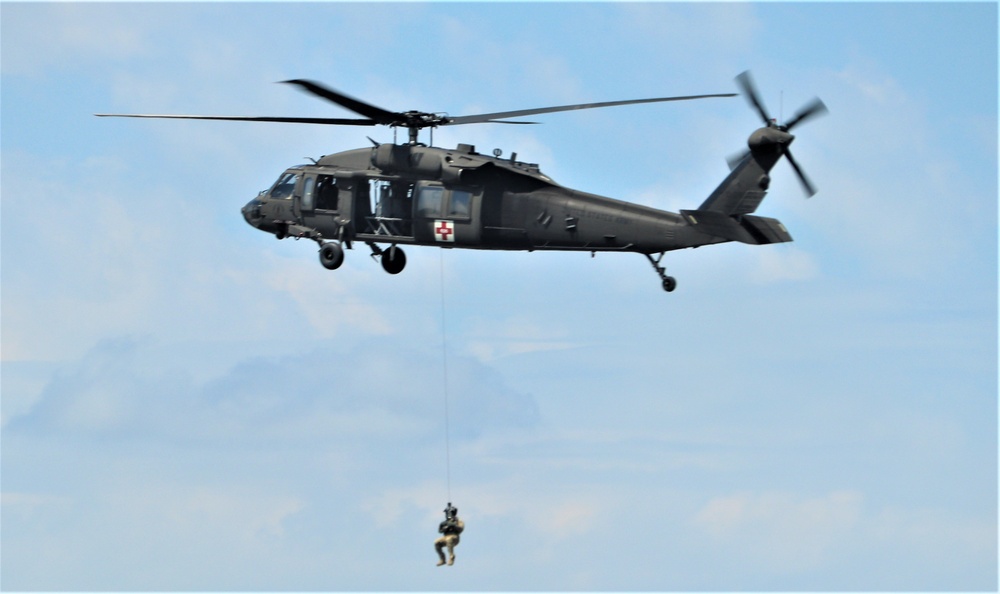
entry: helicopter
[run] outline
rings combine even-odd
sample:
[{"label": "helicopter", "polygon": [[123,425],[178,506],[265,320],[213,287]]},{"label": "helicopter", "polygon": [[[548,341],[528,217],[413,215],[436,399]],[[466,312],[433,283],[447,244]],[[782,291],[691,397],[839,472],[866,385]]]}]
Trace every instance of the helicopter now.
[{"label": "helicopter", "polygon": [[[768,191],[771,169],[784,155],[809,197],[817,192],[791,154],[792,128],[828,110],[819,98],[813,99],[782,125],[770,117],[747,70],[736,77],[736,84],[765,124],[750,135],[745,151],[729,160],[730,173],[698,208],[675,213],[567,188],[545,175],[536,164],[518,161],[516,152],[505,158],[498,148],[491,156],[478,153],[473,145],[459,143],[453,150],[433,146],[433,128],[476,123],[527,124],[539,123],[507,119],[548,113],[646,103],[732,97],[737,93],[680,96],[580,104],[462,116],[416,111],[392,112],[305,79],[281,81],[365,117],[359,118],[276,117],[130,114],[94,114],[99,117],[122,117],[242,121],[406,128],[409,142],[385,144],[369,139],[373,146],[336,153],[284,170],[272,186],[241,207],[246,223],[279,239],[291,237],[316,241],[322,266],[333,271],[343,264],[346,250],[364,242],[388,274],[400,274],[407,262],[402,246],[429,246],[489,250],[554,250],[592,252],[634,252],[646,256],[667,292],[672,292],[678,283],[660,263],[668,251],[734,241],[756,245],[790,242],[792,238],[780,220],[753,215]],[[417,141],[420,130],[430,128],[430,146]]]}]

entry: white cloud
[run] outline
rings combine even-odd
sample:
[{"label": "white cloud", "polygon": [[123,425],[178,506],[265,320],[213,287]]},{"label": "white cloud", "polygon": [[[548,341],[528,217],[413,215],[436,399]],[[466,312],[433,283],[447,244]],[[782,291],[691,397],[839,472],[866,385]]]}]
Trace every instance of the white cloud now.
[{"label": "white cloud", "polygon": [[127,514],[145,518],[161,518],[160,531],[172,532],[185,539],[199,542],[205,547],[205,539],[221,545],[220,539],[233,540],[242,546],[255,540],[283,538],[285,532],[284,525],[289,518],[303,509],[303,502],[292,496],[277,496],[256,493],[251,490],[234,488],[203,488],[193,490],[169,488],[152,491],[123,494],[116,503],[125,509]]},{"label": "white cloud", "polygon": [[798,281],[816,278],[819,273],[819,265],[814,255],[792,246],[779,245],[762,248],[757,259],[758,269],[752,278],[760,283],[787,281]]},{"label": "white cloud", "polygon": [[806,203],[790,204],[801,216],[810,210],[810,219],[825,240],[852,254],[865,269],[878,274],[910,279],[927,278],[931,271],[950,267],[979,253],[985,238],[996,233],[981,215],[991,212],[995,219],[995,162],[991,172],[972,165],[964,169],[958,160],[956,137],[942,126],[942,120],[927,112],[926,101],[877,66],[859,58],[832,75],[836,83],[823,92],[832,114],[798,133],[802,144],[808,136],[810,154],[796,146],[796,156],[814,180],[823,179],[820,196]]},{"label": "white cloud", "polygon": [[976,560],[997,559],[996,517],[977,517],[970,515],[949,513],[940,509],[922,508],[906,508],[891,506],[880,510],[873,519],[869,529],[875,547],[887,547],[910,552],[930,565],[945,557],[951,560],[950,566],[961,568],[962,564],[976,565]]},{"label": "white cloud", "polygon": [[703,507],[694,520],[695,525],[706,532],[715,542],[743,560],[760,565],[769,572],[794,573],[814,569],[830,559],[830,555],[850,541],[861,517],[864,497],[856,491],[836,491],[820,497],[804,497],[782,492],[742,493],[712,499]]},{"label": "white cloud", "polygon": [[544,513],[540,524],[546,535],[557,540],[584,536],[592,530],[595,520],[602,508],[591,502],[575,500],[570,500],[555,505]]},{"label": "white cloud", "polygon": [[[127,5],[90,6],[73,3],[46,4],[42,6],[4,4],[4,48],[3,75],[44,76],[67,65],[71,56],[74,61],[82,60],[92,64],[99,61],[120,62],[135,58],[148,50],[147,40],[153,24]],[[160,26],[169,27],[167,23],[159,21]]]},{"label": "white cloud", "polygon": [[567,335],[565,330],[558,327],[558,323],[536,321],[523,314],[499,320],[480,318],[469,321],[465,348],[478,359],[486,363],[510,356],[557,350],[566,350],[582,347],[582,343],[563,339]]},{"label": "white cloud", "polygon": [[[767,30],[757,15],[757,11],[753,4],[714,4],[700,5],[639,3],[623,5],[625,39],[642,42],[661,60],[666,60],[675,76],[678,71],[683,71],[685,80],[706,74],[732,76],[736,72],[728,72],[733,56],[743,56],[748,54],[761,33]],[[693,55],[712,56],[709,60],[692,60]],[[701,72],[688,72],[693,67]]]},{"label": "white cloud", "polygon": [[47,513],[47,509],[59,509],[64,513],[70,511],[72,507],[72,500],[67,497],[44,494],[9,491],[4,491],[0,496],[0,503],[3,507],[3,512],[6,517],[18,516],[18,520]]},{"label": "white cloud", "polygon": [[265,269],[258,271],[268,286],[288,295],[297,308],[301,310],[307,320],[313,334],[323,339],[341,335],[348,332],[354,335],[388,335],[394,331],[391,323],[376,306],[366,301],[351,288],[350,281],[338,274],[317,274],[316,263],[306,261],[305,256],[292,261],[268,256]]}]

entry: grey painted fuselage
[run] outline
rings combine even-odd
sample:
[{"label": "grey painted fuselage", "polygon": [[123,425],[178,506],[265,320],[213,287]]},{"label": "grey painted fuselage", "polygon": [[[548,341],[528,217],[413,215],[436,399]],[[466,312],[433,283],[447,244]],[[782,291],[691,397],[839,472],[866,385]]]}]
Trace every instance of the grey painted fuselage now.
[{"label": "grey painted fuselage", "polygon": [[[792,240],[778,221],[751,216],[765,195],[769,179],[767,172],[779,158],[783,132],[764,128],[751,137],[751,151],[698,209],[674,213],[566,188],[544,175],[536,165],[482,155],[468,145],[447,149],[417,145],[383,145],[325,156],[314,164],[289,168],[274,186],[243,207],[244,216],[251,225],[280,237],[295,236],[341,241],[351,248],[353,242],[432,246],[470,249],[624,251],[652,254],[733,240],[756,244]],[[317,188],[325,188],[336,187],[336,201],[318,199]]]}]

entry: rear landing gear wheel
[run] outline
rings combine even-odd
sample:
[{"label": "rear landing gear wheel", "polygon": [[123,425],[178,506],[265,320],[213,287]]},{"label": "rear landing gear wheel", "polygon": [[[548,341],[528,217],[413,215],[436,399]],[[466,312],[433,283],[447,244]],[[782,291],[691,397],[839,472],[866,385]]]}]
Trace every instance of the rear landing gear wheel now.
[{"label": "rear landing gear wheel", "polygon": [[670,292],[674,291],[677,285],[677,282],[675,278],[666,274],[665,267],[659,265],[666,252],[661,252],[658,257],[654,258],[651,254],[644,254],[647,258],[654,269],[661,279],[664,291]]},{"label": "rear landing gear wheel", "polygon": [[344,251],[339,243],[323,243],[319,252],[319,258],[322,265],[329,270],[334,270],[340,267],[344,260]]},{"label": "rear landing gear wheel", "polygon": [[404,269],[406,262],[406,256],[402,249],[392,245],[388,250],[384,250],[381,255],[381,263],[383,268],[387,273],[395,275]]}]

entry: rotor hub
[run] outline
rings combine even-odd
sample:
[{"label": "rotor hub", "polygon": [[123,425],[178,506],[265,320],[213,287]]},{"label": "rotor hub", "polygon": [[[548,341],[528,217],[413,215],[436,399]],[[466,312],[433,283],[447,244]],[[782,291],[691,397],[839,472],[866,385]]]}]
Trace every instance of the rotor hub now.
[{"label": "rotor hub", "polygon": [[771,127],[769,126],[755,131],[748,139],[748,145],[751,150],[755,152],[761,150],[773,150],[780,151],[789,146],[795,138],[795,136],[777,127]]}]

